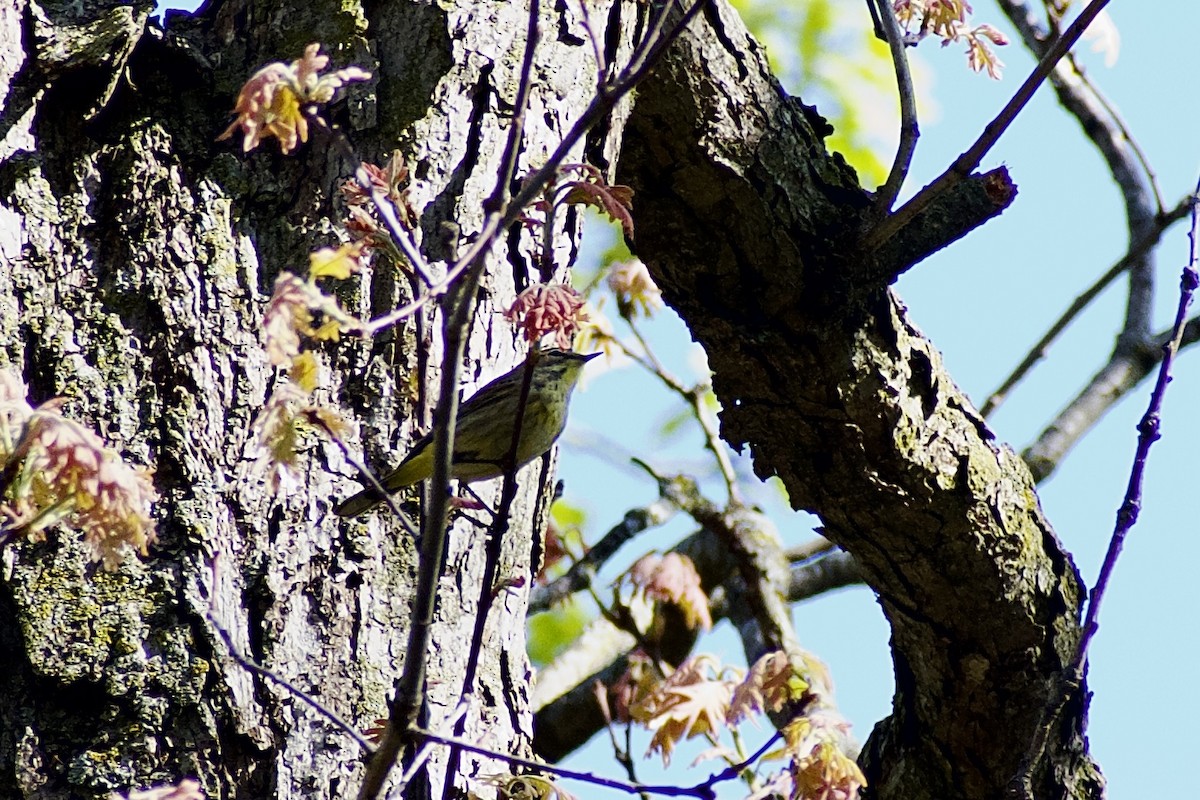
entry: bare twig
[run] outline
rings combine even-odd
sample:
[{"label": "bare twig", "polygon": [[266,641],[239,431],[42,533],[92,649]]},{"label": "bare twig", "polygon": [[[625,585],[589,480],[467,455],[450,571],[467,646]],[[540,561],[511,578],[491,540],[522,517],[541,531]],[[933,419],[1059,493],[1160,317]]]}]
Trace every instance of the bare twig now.
[{"label": "bare twig", "polygon": [[[445,326],[445,354],[439,398],[435,413],[434,464],[428,492],[412,618],[403,669],[391,707],[389,723],[374,757],[368,762],[359,794],[360,800],[378,797],[388,774],[406,740],[408,731],[416,724],[424,695],[426,658],[431,637],[438,582],[445,548],[449,499],[448,492],[458,404],[458,386],[459,368],[465,347],[464,326],[456,326],[452,318]],[[459,296],[459,309],[466,309],[468,317],[473,310],[475,296],[474,281],[468,280]]]},{"label": "bare twig", "polygon": [[[428,760],[435,743],[431,740],[426,740],[417,751],[409,764],[400,777],[392,791],[394,797],[404,797],[404,790]],[[465,695],[456,708],[453,714],[448,717],[443,724],[443,728],[448,729],[452,732],[455,725],[467,715],[470,709],[470,695]]]},{"label": "bare twig", "polygon": [[631,316],[626,321],[643,351],[639,354],[615,337],[608,339],[621,349],[623,353],[661,381],[664,385],[677,394],[687,403],[702,430],[706,447],[713,456],[726,486],[728,498],[731,503],[742,502],[736,474],[725,443],[720,437],[720,433],[704,405],[704,393],[701,386],[687,387],[667,370],[657,358]]},{"label": "bare twig", "polygon": [[417,312],[431,301],[440,298],[446,291],[466,270],[471,265],[467,262],[460,262],[447,272],[444,278],[430,285],[427,291],[398,309],[372,321],[364,326],[360,332],[367,335],[372,335],[394,325]]},{"label": "bare twig", "polygon": [[240,652],[229,633],[216,618],[211,610],[205,614],[210,623],[224,642],[231,658],[246,670],[278,685],[312,708],[353,739],[367,753],[373,753],[376,747],[364,737],[356,728],[308,694],[274,671],[260,665]]},{"label": "bare twig", "polygon": [[[537,354],[532,350],[527,354],[516,417],[513,422],[513,435],[506,466],[501,499],[489,530],[483,574],[475,613],[474,628],[461,688],[464,693],[472,693],[488,615],[492,606],[494,585],[501,558],[504,534],[508,529],[510,509],[517,492],[515,459]],[[515,176],[517,160],[522,141],[525,116],[533,83],[534,56],[540,37],[540,0],[530,0],[525,48],[511,126],[495,190],[486,207],[501,211],[509,203],[511,182]],[[460,293],[460,312],[453,322],[459,335],[465,335],[473,311],[475,287],[482,272],[482,258],[479,267],[472,271],[468,283],[471,299]],[[454,750],[448,759],[447,774],[452,775],[457,772],[461,751]],[[450,798],[454,790],[453,780],[447,780],[443,787],[443,800]],[[455,733],[461,735],[465,730],[466,718],[455,724]],[[470,313],[463,311],[469,302],[473,308]],[[434,569],[441,571],[440,558]]]},{"label": "bare twig", "polygon": [[737,779],[743,770],[753,764],[775,744],[783,733],[777,732],[745,761],[737,763],[711,775],[706,780],[692,786],[638,784],[599,776],[589,773],[565,768],[482,747],[472,742],[459,738],[442,736],[431,731],[416,729],[415,733],[423,738],[454,748],[472,752],[507,762],[513,766],[533,771],[549,773],[561,777],[632,794],[650,793],[670,797],[694,797],[700,800],[715,800],[716,796],[713,787],[721,783]]},{"label": "bare twig", "polygon": [[341,437],[327,425],[317,414],[309,416],[310,423],[320,426],[337,445],[347,460],[380,496],[391,512],[401,523],[407,533],[416,541],[420,538],[417,528],[407,515],[397,505],[391,493],[386,490],[377,476],[362,462],[353,455]]},{"label": "bare twig", "polygon": [[[414,729],[424,689],[426,657],[430,640],[437,582],[445,546],[452,447],[457,406],[457,381],[465,344],[464,337],[475,306],[475,298],[487,256],[501,231],[506,230],[553,180],[570,150],[646,75],[659,54],[708,0],[696,0],[672,31],[662,36],[645,38],[622,76],[595,97],[547,160],[510,201],[508,196],[519,150],[522,119],[513,118],[494,193],[487,203],[488,213],[473,244],[452,270],[463,273],[462,284],[454,294],[458,301],[445,326],[445,347],[441,392],[435,416],[434,468],[428,491],[427,511],[421,543],[420,568],[404,671],[399,682],[390,721],[375,757],[368,765],[359,796],[364,800],[377,797],[403,742],[402,732]],[[536,44],[539,0],[532,1],[526,50],[515,113],[521,118],[532,83],[532,51]],[[666,5],[660,13],[665,16],[672,6]]]},{"label": "bare twig", "polygon": [[373,185],[365,168],[361,166],[355,171],[355,178],[359,185],[371,198],[378,214],[384,221],[392,240],[404,255],[414,271],[428,287],[432,285],[429,269],[409,233],[400,223],[395,213],[395,209],[387,199],[384,192]]},{"label": "bare twig", "polygon": [[[517,471],[516,456],[533,374],[538,354],[532,349],[526,359],[511,444],[506,459],[501,497],[489,528],[485,551],[484,568],[477,600],[472,635],[467,652],[467,660],[463,673],[462,686],[465,693],[472,692],[484,643],[487,621],[497,593],[496,581],[502,558],[504,541],[509,528],[511,507],[517,493],[516,475]],[[457,773],[460,751],[453,750],[448,760],[447,774]],[[443,800],[449,800],[453,793],[453,782],[448,780],[444,785]],[[456,735],[461,736],[465,731],[467,720],[463,719],[455,727]]]},{"label": "bare twig", "polygon": [[1092,21],[1110,0],[1092,0],[1066,30],[1050,47],[1029,76],[1004,107],[984,129],[976,141],[955,160],[948,169],[893,214],[887,217],[865,237],[862,247],[865,252],[873,252],[905,226],[938,195],[966,178],[977,166],[1015,119],[1059,61],[1074,45]]},{"label": "bare twig", "polygon": [[1192,205],[1192,196],[1179,202],[1174,208],[1157,218],[1153,229],[1144,237],[1132,245],[1125,255],[1114,264],[1085,291],[1081,293],[1028,352],[1024,359],[990,396],[981,409],[981,413],[986,417],[996,410],[1006,399],[1011,391],[1048,352],[1049,347],[1076,317],[1118,277],[1126,271],[1131,263],[1135,262],[1157,245],[1166,229],[1187,215]]},{"label": "bare twig", "polygon": [[[493,212],[485,220],[471,247],[459,262],[466,269],[477,269],[480,257],[492,247],[500,230],[507,229],[539,195],[544,187],[552,183],[570,151],[617,103],[646,77],[658,56],[681,32],[709,0],[695,0],[677,23],[658,42],[647,36],[635,51],[629,66],[594,98],[563,138],[559,145],[534,174],[523,182],[522,187],[501,213]],[[660,14],[667,14],[673,4],[665,4]],[[663,26],[655,24],[655,31]]]},{"label": "bare twig", "polygon": [[[1012,783],[1013,791],[1026,798],[1032,798],[1032,774],[1044,755],[1052,728],[1071,694],[1082,685],[1089,646],[1099,627],[1099,614],[1104,595],[1127,536],[1137,521],[1141,506],[1143,481],[1150,448],[1160,437],[1161,411],[1167,387],[1171,379],[1170,371],[1184,337],[1188,309],[1200,283],[1200,205],[1193,203],[1192,224],[1189,234],[1189,257],[1181,275],[1179,299],[1171,335],[1164,345],[1156,382],[1151,394],[1147,410],[1139,423],[1137,447],[1125,496],[1117,514],[1115,526],[1096,582],[1089,594],[1087,609],[1081,635],[1076,652],[1043,714],[1029,751]],[[1200,181],[1195,192],[1200,195]]]},{"label": "bare twig", "polygon": [[[502,229],[497,219],[507,202],[523,134],[524,112],[532,82],[532,64],[538,40],[539,0],[531,0],[526,44],[519,83],[517,100],[494,190],[486,205],[490,209],[484,230],[490,230],[461,261],[468,264],[462,286],[448,298],[454,301],[444,327],[445,352],[443,357],[441,390],[435,416],[434,456],[433,471],[427,494],[427,508],[411,627],[403,672],[397,686],[387,733],[377,755],[368,766],[359,796],[364,800],[377,797],[399,751],[400,735],[391,735],[412,730],[417,723],[425,689],[425,670],[446,540],[455,425],[458,409],[458,381],[468,327],[474,314],[478,286],[495,234]],[[470,692],[470,684],[464,684],[464,691]]]},{"label": "bare twig", "polygon": [[413,270],[427,286],[433,286],[428,265],[420,253],[415,243],[396,217],[395,210],[382,191],[375,187],[344,132],[339,126],[330,125],[318,112],[316,107],[305,108],[305,115],[314,126],[329,133],[332,141],[344,157],[352,163],[359,162],[360,166],[355,171],[355,179],[359,186],[372,200],[374,207],[384,221],[392,241],[409,262]]},{"label": "bare twig", "polygon": [[591,22],[591,17],[588,8],[588,0],[577,0],[583,27],[592,45],[597,69],[597,88],[602,89],[609,79],[609,66],[604,53],[604,47],[602,42]]},{"label": "bare twig", "polygon": [[[458,402],[458,382],[468,326],[474,314],[478,284],[498,225],[499,209],[507,197],[520,141],[522,113],[518,107],[510,132],[495,189],[489,204],[492,208],[485,223],[487,247],[476,246],[462,259],[463,283],[449,299],[454,302],[444,324],[444,351],[441,387],[435,414],[434,456],[433,469],[427,492],[427,506],[414,602],[413,615],[403,672],[398,683],[385,736],[375,757],[368,765],[359,794],[361,800],[377,797],[407,735],[416,725],[425,690],[425,671],[447,534],[450,483]],[[528,68],[536,42],[536,17],[539,10],[539,0],[531,0],[531,27],[535,35],[527,41],[519,96],[527,97],[529,78]]]},{"label": "bare twig", "polygon": [[902,187],[912,161],[919,134],[915,97],[903,33],[896,18],[890,0],[868,0],[868,5],[879,14],[872,14],[877,26],[881,26],[888,44],[896,75],[901,115],[898,148],[886,182],[879,188],[875,201],[876,218],[881,218],[890,211]]},{"label": "bare twig", "polygon": [[565,599],[588,585],[590,575],[598,571],[617,550],[636,535],[650,528],[665,524],[676,512],[676,506],[661,498],[648,506],[627,511],[621,522],[611,528],[584,556],[574,563],[566,573],[545,586],[535,589],[531,595],[528,610],[532,614],[548,610],[556,603]]},{"label": "bare twig", "polygon": [[[1109,131],[1116,131],[1120,136],[1108,138],[1114,142],[1125,140],[1135,155],[1155,200],[1158,214],[1164,213],[1164,205],[1156,177],[1142,149],[1119,113],[1091,80],[1074,54],[1070,53],[1067,57],[1069,75],[1083,85],[1090,98],[1104,113],[1099,115],[1089,114],[1092,118],[1088,120],[1080,119],[1086,135],[1096,141],[1096,135],[1107,136]],[[1043,27],[1041,10],[1036,10],[1022,0],[997,0],[998,4],[1019,32],[1026,47],[1040,57],[1050,41],[1057,37],[1060,29],[1060,18],[1053,12],[1047,18],[1048,27]],[[1095,128],[1088,127],[1090,123],[1100,119],[1103,123]]]},{"label": "bare twig", "polygon": [[[572,148],[589,130],[609,113],[619,100],[646,78],[660,54],[683,30],[709,0],[695,0],[674,26],[664,34],[665,18],[675,4],[673,0],[664,4],[650,33],[643,40],[631,58],[630,63],[614,81],[600,92],[564,137],[560,144],[540,168],[525,184],[513,199],[508,209],[499,222],[501,228],[511,225],[528,205],[535,200],[543,187],[551,183]],[[485,243],[482,232],[468,255],[490,245]],[[484,231],[494,237],[495,231]]]}]

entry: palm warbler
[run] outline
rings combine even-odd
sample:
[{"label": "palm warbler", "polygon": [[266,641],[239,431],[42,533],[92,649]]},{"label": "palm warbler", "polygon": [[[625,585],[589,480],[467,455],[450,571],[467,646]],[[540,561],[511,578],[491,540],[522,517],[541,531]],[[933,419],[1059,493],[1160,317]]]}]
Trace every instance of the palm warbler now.
[{"label": "palm warbler", "polygon": [[[460,405],[457,416],[451,476],[465,482],[490,479],[503,475],[505,462],[511,449],[526,367],[523,363],[489,383]],[[519,467],[547,452],[564,429],[570,395],[585,363],[598,354],[584,355],[558,349],[548,349],[540,352],[534,365],[515,454],[515,464]],[[433,432],[420,438],[400,464],[380,482],[391,493],[431,477],[433,469]],[[382,501],[382,496],[373,488],[366,488],[335,507],[337,516],[352,517],[364,513]]]}]

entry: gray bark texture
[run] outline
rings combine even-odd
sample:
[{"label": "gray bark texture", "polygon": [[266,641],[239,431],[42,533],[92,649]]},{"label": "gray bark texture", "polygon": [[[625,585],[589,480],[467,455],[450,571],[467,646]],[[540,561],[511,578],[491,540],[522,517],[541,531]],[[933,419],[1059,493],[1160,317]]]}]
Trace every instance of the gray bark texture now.
[{"label": "gray bark texture", "polygon": [[[165,28],[150,19],[150,6],[16,2],[0,8],[0,90],[5,98],[0,131],[0,359],[25,377],[34,403],[62,395],[69,415],[89,422],[130,460],[155,468],[159,541],[150,554],[109,574],[90,566],[69,533],[5,549],[0,593],[0,797],[92,797],[197,776],[210,797],[345,797],[357,791],[362,757],[356,744],[288,692],[236,665],[208,614],[230,633],[237,648],[361,729],[385,716],[404,657],[415,568],[415,545],[385,513],[346,523],[330,514],[331,505],[357,487],[355,473],[335,446],[313,437],[300,490],[274,497],[255,467],[251,422],[279,380],[259,343],[262,314],[278,273],[307,270],[309,250],[335,242],[335,187],[356,169],[318,129],[298,152],[284,158],[273,141],[243,156],[239,138],[218,143],[240,85],[265,62],[296,60],[309,42],[320,42],[337,67],[359,65],[376,75],[328,111],[365,160],[383,164],[398,147],[413,170],[412,204],[421,211],[419,238],[434,269],[445,267],[439,223],[451,220],[467,238],[478,228],[495,181],[516,91],[528,16],[525,3],[352,3],[213,3],[194,18],[174,14]],[[320,351],[328,368],[321,400],[359,421],[366,460],[380,469],[392,465],[428,418],[438,383],[441,319],[433,313],[368,342],[348,340]],[[500,750],[527,752],[531,720],[527,699],[531,672],[524,653],[524,609],[553,471],[548,458],[525,468],[499,572],[508,587],[494,599],[464,735]],[[593,51],[577,22],[543,3],[542,36],[518,177],[538,167],[584,106],[594,82]],[[435,727],[456,706],[482,585],[483,527],[459,522],[450,535],[429,664],[429,724]],[[501,240],[488,264],[463,374],[466,392],[512,366],[524,351],[516,331],[498,318],[521,286],[562,276],[537,274],[531,238],[514,234]],[[383,263],[341,292],[343,302],[362,317],[386,312],[411,299],[409,278]],[[579,221],[560,218],[556,262],[563,270],[572,257]],[[447,756],[440,749],[428,778],[428,790],[440,797]],[[457,777],[503,769],[464,756]],[[480,491],[494,505],[499,482]],[[600,134],[589,144],[602,156],[606,139]]]},{"label": "gray bark texture", "polygon": [[[260,3],[232,0],[156,26],[147,5],[14,2],[0,9],[0,364],[20,370],[36,403],[57,396],[133,461],[154,466],[160,540],[149,556],[107,574],[90,565],[69,532],[0,552],[0,798],[83,798],[197,776],[210,797],[343,797],[357,790],[362,756],[351,740],[278,685],[249,674],[231,659],[210,614],[244,652],[361,729],[383,716],[405,655],[416,548],[384,514],[344,523],[329,508],[354,487],[354,471],[336,447],[313,438],[301,490],[273,497],[255,469],[251,421],[278,381],[260,346],[259,323],[277,273],[305,269],[309,250],[335,241],[335,185],[354,171],[320,130],[295,155],[281,158],[273,142],[248,155],[217,141],[241,83],[264,62],[297,59],[308,42],[320,42],[337,67],[355,64],[376,74],[329,111],[365,159],[380,163],[398,147],[410,166],[423,251],[438,268],[445,265],[438,224],[451,220],[469,238],[494,183],[525,47],[525,2]],[[869,219],[869,199],[846,164],[825,152],[821,117],[783,93],[731,9],[714,2],[604,130],[593,131],[574,159],[613,169],[635,188],[636,249],[711,358],[726,439],[751,448],[760,475],[780,475],[796,505],[821,515],[828,536],[854,554],[892,626],[897,679],[894,714],[877,726],[862,756],[872,798],[997,798],[1016,771],[1042,708],[1079,636],[1080,581],[1042,514],[1026,466],[993,438],[886,285],[897,274],[1003,209],[1014,194],[1003,173],[970,180],[874,254],[855,247]],[[440,317],[432,313],[373,340],[324,347],[324,400],[358,419],[367,462],[386,468],[427,422],[440,361]],[[552,462],[527,466],[501,568],[509,587],[494,601],[464,736],[494,749],[528,753],[532,720],[523,624]],[[592,47],[570,3],[546,3],[518,176],[541,164],[595,90]],[[452,529],[429,665],[431,727],[455,709],[480,593],[482,529],[461,522]],[[521,345],[497,315],[536,274],[529,237],[512,232],[489,261],[464,374],[468,390],[515,363]],[[1103,785],[1083,739],[1086,690],[1079,690],[1060,722],[1034,784],[1039,798],[1098,798]],[[379,315],[412,298],[408,276],[380,264],[339,295],[356,314]],[[590,6],[617,60],[641,25],[647,6],[623,0]],[[578,221],[568,216],[556,241],[559,270],[573,260]],[[450,781],[503,769],[465,756]],[[439,755],[424,787],[440,798],[447,762]]]}]

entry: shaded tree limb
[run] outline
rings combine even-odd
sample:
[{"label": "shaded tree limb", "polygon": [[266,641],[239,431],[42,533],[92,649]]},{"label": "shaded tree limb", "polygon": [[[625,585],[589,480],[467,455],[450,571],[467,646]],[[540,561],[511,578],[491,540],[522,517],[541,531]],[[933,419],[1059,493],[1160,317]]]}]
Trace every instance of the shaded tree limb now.
[{"label": "shaded tree limb", "polygon": [[[638,254],[709,355],[722,412],[722,434],[733,446],[750,445],[759,477],[780,476],[795,506],[821,515],[826,535],[854,555],[889,618],[898,683],[893,715],[878,725],[861,761],[877,796],[992,797],[1017,769],[1055,680],[1076,650],[1081,593],[1074,567],[1041,512],[1032,480],[1021,459],[994,441],[985,424],[942,368],[939,354],[918,332],[879,276],[887,272],[862,263],[857,235],[864,213],[854,199],[862,194],[852,174],[823,148],[821,123],[783,94],[733,14],[720,4],[715,13],[682,37],[640,92],[628,128],[618,177],[637,190]],[[1081,733],[1085,711],[1083,700],[1071,706],[1036,773],[1035,787],[1046,797],[1098,795],[1102,783]]]},{"label": "shaded tree limb", "polygon": [[[1171,330],[1155,334],[1144,348],[1129,352],[1114,353],[1104,365],[1060,413],[1031,446],[1021,453],[1035,479],[1040,482],[1051,475],[1074,445],[1092,428],[1115,403],[1139,385],[1162,360],[1163,346],[1171,336]],[[1187,348],[1200,340],[1200,318],[1192,318],[1183,328],[1179,349]]]},{"label": "shaded tree limb", "polygon": [[643,531],[663,524],[675,514],[676,508],[666,500],[661,499],[647,506],[627,511],[621,522],[611,528],[584,556],[574,563],[566,573],[543,586],[536,587],[531,593],[528,613],[533,614],[549,610],[556,603],[564,601],[573,593],[583,590],[590,581],[589,576],[598,571],[619,548]]},{"label": "shaded tree limb", "polygon": [[[592,623],[571,648],[539,673],[533,700],[536,712],[534,749],[541,757],[552,761],[560,759],[579,747],[604,727],[605,721],[595,697],[595,684],[613,685],[626,672],[628,653],[636,646],[632,635],[617,628],[607,620],[601,619]],[[729,618],[729,593],[741,594],[740,579],[734,572],[732,555],[714,532],[702,528],[671,550],[688,556],[696,566],[703,586],[711,598],[710,609],[714,622]],[[817,559],[790,565],[784,600],[789,603],[801,602],[828,591],[863,582],[852,556],[841,550]],[[658,644],[667,662],[678,665],[691,651],[696,639],[695,632],[678,627],[681,634]]]},{"label": "shaded tree limb", "polygon": [[859,584],[863,582],[861,571],[854,558],[850,553],[839,549],[830,552],[823,556],[799,565],[793,565],[790,570],[790,579],[787,586],[786,597],[789,602],[797,602],[814,597],[829,591]]}]

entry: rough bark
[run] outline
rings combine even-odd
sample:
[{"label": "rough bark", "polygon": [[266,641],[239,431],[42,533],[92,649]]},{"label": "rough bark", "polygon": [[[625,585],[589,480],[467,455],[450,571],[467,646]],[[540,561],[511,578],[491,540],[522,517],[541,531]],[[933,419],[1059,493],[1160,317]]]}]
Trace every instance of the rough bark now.
[{"label": "rough bark", "polygon": [[[233,665],[206,614],[211,611],[242,649],[359,726],[381,717],[403,654],[415,551],[384,517],[342,525],[327,513],[353,473],[336,448],[313,442],[305,490],[273,499],[252,471],[249,424],[276,381],[257,340],[263,304],[280,269],[304,267],[310,247],[330,242],[333,186],[351,170],[319,134],[294,158],[280,158],[271,147],[247,157],[215,141],[241,81],[266,60],[293,60],[310,40],[324,43],[338,65],[356,63],[380,75],[333,110],[365,157],[377,161],[398,146],[409,156],[426,255],[442,260],[437,224],[452,219],[467,236],[478,227],[509,117],[525,28],[524,3],[212,3],[197,20],[176,19],[165,33],[147,24],[147,6],[19,3],[0,12],[0,81],[8,88],[0,118],[0,351],[26,378],[37,402],[59,394],[134,460],[155,465],[162,540],[150,558],[106,575],[88,567],[69,535],[6,549],[0,590],[0,797],[85,796],[197,774],[212,797],[343,796],[356,784],[358,752],[292,696]],[[1015,771],[1038,713],[1077,639],[1080,588],[1019,459],[996,443],[885,284],[921,257],[1000,211],[1014,193],[1003,173],[966,182],[962,202],[944,203],[872,255],[857,252],[870,202],[845,164],[825,153],[823,120],[781,91],[729,8],[718,2],[641,90],[620,160],[622,178],[636,187],[637,248],[711,357],[728,440],[751,447],[759,474],[779,474],[797,505],[822,515],[829,536],[855,554],[892,624],[898,682],[894,715],[879,725],[864,754],[873,797],[997,797]],[[329,398],[360,413],[368,460],[386,465],[419,425],[431,398],[411,388],[414,373],[436,386],[437,326],[431,318],[370,343],[327,348]],[[543,41],[522,169],[537,164],[592,92],[591,47],[566,4],[543,3]],[[467,734],[521,752],[529,731],[521,581],[498,601]],[[454,528],[430,670],[433,721],[456,701],[483,553],[475,527]],[[514,362],[514,335],[487,324],[531,273],[529,242],[512,234],[490,265],[467,377],[476,384]],[[1098,797],[1101,781],[1085,750],[1083,689],[1069,707],[1036,782],[1039,797]],[[537,539],[529,535],[546,464],[531,466],[503,574],[528,577]],[[344,297],[360,313],[388,311],[410,296],[406,276],[379,266]],[[586,143],[592,163],[615,163],[622,117]],[[592,15],[626,38],[643,6],[628,2]],[[563,235],[556,264],[569,263],[574,239]]]},{"label": "rough bark", "polygon": [[[907,264],[895,262],[895,246],[863,254],[856,243],[867,225],[867,200],[849,169],[821,146],[822,120],[784,94],[769,76],[761,53],[726,6],[720,5],[672,51],[641,92],[627,129],[618,175],[636,189],[637,251],[708,354],[722,411],[722,434],[732,445],[749,445],[759,476],[779,475],[796,506],[821,515],[827,536],[854,554],[892,626],[897,683],[893,714],[877,726],[863,756],[872,797],[1000,797],[1020,766],[1039,716],[1078,640],[1081,588],[1074,568],[1042,513],[1028,469],[1010,449],[999,444],[944,370],[937,350],[921,335],[885,284],[923,254],[921,248],[908,248]],[[1104,783],[1086,753],[1084,689],[1067,710],[1034,783],[1038,798],[1099,797]],[[1003,175],[979,178],[1001,209],[1014,195]],[[945,231],[963,231],[991,215],[966,208]],[[925,224],[901,236],[927,235]]]},{"label": "rough bark", "polygon": [[[165,32],[149,21],[149,5],[19,3],[0,9],[0,77],[5,88],[0,154],[0,353],[27,379],[34,402],[65,395],[69,414],[91,422],[131,460],[155,467],[160,541],[151,554],[108,575],[89,566],[68,533],[6,549],[0,593],[0,797],[84,797],[196,775],[211,797],[341,797],[355,790],[361,755],[352,742],[279,686],[250,675],[232,661],[207,613],[229,630],[237,647],[360,728],[383,716],[403,658],[415,557],[413,545],[384,514],[346,524],[329,514],[332,503],[358,484],[337,447],[313,439],[302,489],[273,497],[254,468],[251,421],[278,381],[258,342],[263,306],[281,269],[306,270],[309,249],[334,241],[335,186],[354,169],[320,131],[293,157],[281,157],[273,142],[245,157],[230,142],[217,142],[240,84],[267,60],[295,60],[308,42],[320,42],[338,67],[354,63],[378,75],[330,110],[365,158],[379,163],[399,147],[412,167],[423,249],[433,263],[445,258],[437,224],[449,219],[470,237],[494,183],[525,41],[526,3],[212,3],[196,18],[172,15]],[[327,347],[324,401],[358,413],[368,461],[383,468],[394,462],[435,399],[414,385],[436,387],[440,321],[429,316],[370,342]],[[528,466],[500,569],[511,585],[495,602],[465,735],[520,753],[529,734],[523,608],[553,461]],[[543,2],[537,73],[518,175],[536,166],[576,117],[594,84],[591,46],[567,11]],[[452,530],[431,662],[430,712],[433,725],[458,701],[482,570],[481,528],[460,522]],[[539,279],[528,238],[513,231],[489,262],[464,375],[467,390],[512,365],[521,350],[516,333],[493,322],[521,285]],[[361,315],[389,311],[412,296],[407,276],[378,264],[342,297]],[[555,264],[563,269],[574,253],[577,219],[562,219]],[[444,754],[432,773],[430,790],[440,795]],[[612,151],[600,133],[590,144],[599,156]],[[455,780],[477,769],[467,758]]]}]

